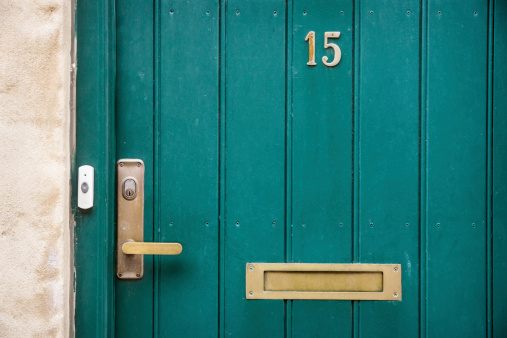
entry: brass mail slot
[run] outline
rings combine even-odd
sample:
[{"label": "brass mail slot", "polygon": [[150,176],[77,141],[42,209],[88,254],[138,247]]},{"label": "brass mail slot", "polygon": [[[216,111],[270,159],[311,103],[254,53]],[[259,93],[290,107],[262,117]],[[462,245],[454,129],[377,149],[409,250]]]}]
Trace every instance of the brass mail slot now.
[{"label": "brass mail slot", "polygon": [[265,291],[285,291],[308,292],[382,292],[383,288],[383,276],[382,272],[316,272],[312,271],[306,272],[293,272],[270,271],[265,273]]},{"label": "brass mail slot", "polygon": [[316,264],[294,263],[246,263],[246,299],[293,299],[348,300],[401,300],[401,265],[397,264]]}]

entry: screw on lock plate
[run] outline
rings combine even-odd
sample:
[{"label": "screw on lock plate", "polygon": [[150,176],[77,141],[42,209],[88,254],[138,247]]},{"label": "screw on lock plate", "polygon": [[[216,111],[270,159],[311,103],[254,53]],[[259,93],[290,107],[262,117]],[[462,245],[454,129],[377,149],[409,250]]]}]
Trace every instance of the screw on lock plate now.
[{"label": "screw on lock plate", "polygon": [[122,194],[125,199],[129,200],[133,200],[136,196],[136,182],[133,178],[128,178],[124,180],[123,185]]}]

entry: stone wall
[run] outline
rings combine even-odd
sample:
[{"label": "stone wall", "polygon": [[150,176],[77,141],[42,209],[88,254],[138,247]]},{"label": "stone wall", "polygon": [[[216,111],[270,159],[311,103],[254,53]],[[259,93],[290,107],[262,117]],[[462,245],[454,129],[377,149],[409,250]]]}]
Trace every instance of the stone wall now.
[{"label": "stone wall", "polygon": [[72,309],[71,268],[72,264],[70,210],[70,155],[72,151],[71,130],[71,80],[72,2],[62,0],[0,0],[0,246],[0,337],[60,337],[69,335]]}]

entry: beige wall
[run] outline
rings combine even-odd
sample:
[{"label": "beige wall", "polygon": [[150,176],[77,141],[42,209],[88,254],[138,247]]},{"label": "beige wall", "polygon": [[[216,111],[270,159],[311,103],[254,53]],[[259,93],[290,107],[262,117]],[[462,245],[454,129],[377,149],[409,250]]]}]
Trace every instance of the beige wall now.
[{"label": "beige wall", "polygon": [[70,131],[71,111],[70,107],[71,49],[71,1],[57,0],[0,0],[0,248],[0,337],[60,337],[69,335],[71,286],[70,215]]}]

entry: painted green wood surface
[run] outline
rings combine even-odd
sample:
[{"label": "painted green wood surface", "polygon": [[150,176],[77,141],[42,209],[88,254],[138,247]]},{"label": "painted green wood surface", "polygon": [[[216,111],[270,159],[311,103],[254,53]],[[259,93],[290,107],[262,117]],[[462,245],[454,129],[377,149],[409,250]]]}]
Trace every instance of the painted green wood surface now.
[{"label": "painted green wood surface", "polygon": [[[319,262],[325,263],[338,262],[348,263],[352,261],[351,253],[352,219],[352,193],[352,113],[352,3],[348,1],[338,1],[326,6],[305,0],[293,2],[293,6],[292,125],[292,261],[308,263]],[[350,336],[352,327],[351,316],[351,301],[293,301],[292,333],[294,337]],[[339,44],[343,58],[335,68],[326,68],[321,61],[324,55],[333,58],[333,51],[323,49],[325,31],[341,31],[341,38],[328,41]],[[308,43],[305,38],[309,31],[315,31],[316,45],[315,59],[318,66],[308,67]]]},{"label": "painted green wood surface", "polygon": [[[74,263],[75,269],[74,280],[75,302],[75,335],[79,337],[111,337],[115,335],[114,318],[114,285],[115,279],[114,263],[115,241],[113,232],[115,193],[115,122],[114,118],[115,58],[115,42],[114,1],[81,1],[75,6],[78,14],[76,19],[77,57],[79,61],[77,71],[76,106],[76,151],[74,163],[72,186],[73,198],[73,209],[75,216],[74,241]],[[95,206],[90,210],[82,211],[76,208],[77,182],[77,168],[82,165],[92,165],[95,169]]]},{"label": "painted green wood surface", "polygon": [[[506,329],[505,201],[505,65],[505,5],[500,1],[346,1],[162,0],[136,2],[121,0],[104,4],[98,1],[78,2],[77,22],[78,52],[77,166],[90,163],[96,169],[96,204],[90,212],[76,211],[76,335],[80,337],[114,336],[131,337],[257,337],[331,337],[503,336]],[[245,300],[245,262],[402,263],[403,301],[385,302]],[[146,164],[145,241],[182,242],[183,254],[173,257],[145,257],[145,275],[142,281],[117,281],[114,276],[114,165],[117,158],[141,158]],[[320,59],[333,53],[323,48],[325,31],[341,31],[341,38],[330,40],[341,47],[342,61],[334,68],[325,67]],[[316,31],[316,66],[308,67],[308,43],[303,40],[310,30]]]},{"label": "painted green wood surface", "polygon": [[428,229],[427,264],[427,329],[429,337],[449,334],[451,328],[454,335],[465,336],[480,336],[485,334],[487,328],[486,307],[486,215],[487,91],[487,67],[488,9],[485,1],[455,2],[431,1],[428,10],[428,66],[427,155],[427,225]]},{"label": "painted green wood surface", "polygon": [[363,263],[400,263],[402,267],[403,302],[386,302],[364,301],[359,304],[358,326],[360,335],[366,337],[413,337],[418,335],[419,309],[419,253],[418,249],[419,231],[418,223],[419,209],[419,41],[419,1],[406,1],[401,5],[396,1],[363,1],[360,8],[359,75],[358,110],[359,166],[358,170],[359,199],[358,203],[359,261]]},{"label": "painted green wood surface", "polygon": [[220,150],[225,152],[224,170],[225,200],[225,213],[224,290],[225,294],[224,329],[225,336],[257,337],[262,336],[284,336],[284,308],[283,301],[270,300],[262,301],[245,301],[245,263],[250,262],[283,262],[285,254],[285,79],[285,5],[284,1],[234,1],[226,2],[225,13],[225,95],[223,103],[225,107],[225,141]]},{"label": "painted green wood surface", "polygon": [[494,72],[493,81],[493,116],[492,128],[493,164],[492,168],[493,176],[493,189],[492,193],[493,203],[492,217],[493,227],[492,232],[493,264],[492,269],[493,275],[492,296],[493,337],[505,337],[507,330],[507,289],[506,285],[507,279],[507,131],[507,65],[505,61],[507,57],[507,2],[498,0],[494,4],[494,59],[493,68]]},{"label": "painted green wood surface", "polygon": [[[136,3],[129,1],[117,0],[116,4],[117,16],[116,26],[117,32],[117,49],[116,67],[117,71],[116,92],[116,159],[129,158],[140,158],[145,163],[145,174],[144,241],[150,242],[154,241],[153,226],[153,203],[154,199],[153,186],[153,172],[154,160],[153,151],[154,133],[153,104],[154,100],[153,85],[154,72],[153,65],[153,5],[149,3]],[[115,280],[116,295],[115,299],[116,311],[115,321],[116,325],[116,335],[120,337],[133,336],[142,337],[151,335],[153,323],[153,256],[144,256],[144,276],[142,280],[136,281]],[[139,11],[147,15],[131,15]]]},{"label": "painted green wood surface", "polygon": [[155,305],[158,309],[158,336],[163,337],[216,337],[218,330],[218,265],[219,259],[218,180],[218,123],[219,35],[218,4],[214,1],[164,1],[160,3],[160,30],[159,37],[160,51],[156,58],[159,65],[159,108],[155,116],[159,123],[157,160],[158,164],[159,226],[160,236],[158,240],[164,242],[180,242],[184,251],[178,256],[160,256],[158,264],[158,298]]}]

